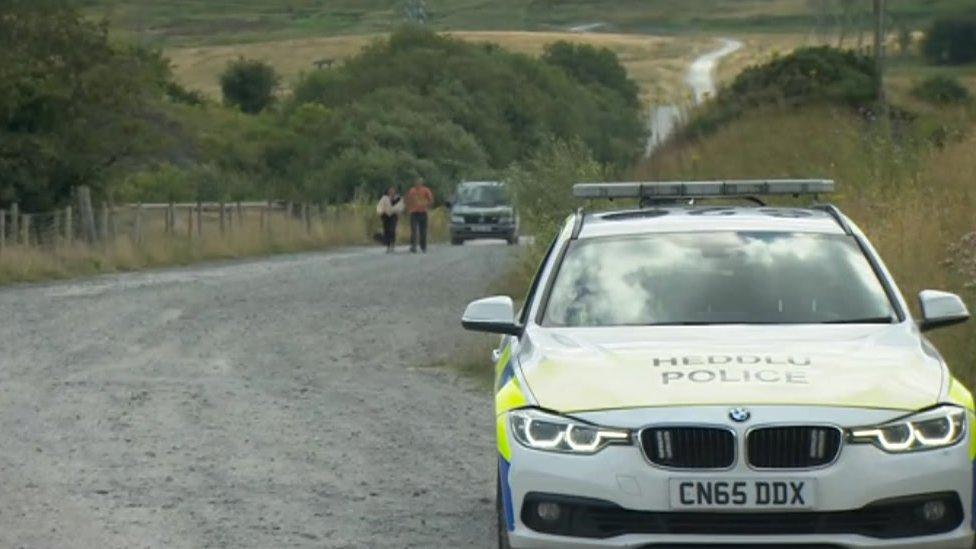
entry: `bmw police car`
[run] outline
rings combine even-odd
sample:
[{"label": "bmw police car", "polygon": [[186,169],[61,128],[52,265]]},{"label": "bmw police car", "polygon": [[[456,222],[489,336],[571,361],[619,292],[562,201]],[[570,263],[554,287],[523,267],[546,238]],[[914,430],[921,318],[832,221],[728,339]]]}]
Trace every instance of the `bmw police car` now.
[{"label": "bmw police car", "polygon": [[[496,357],[499,547],[882,547],[973,548],[973,483],[976,442],[972,398],[922,332],[968,319],[964,303],[952,294],[927,289],[919,295],[921,318],[916,320],[887,269],[861,231],[834,206],[766,207],[759,196],[818,194],[832,191],[831,181],[781,180],[771,181],[581,184],[574,191],[580,197],[640,199],[641,209],[577,214],[569,219],[547,253],[520,313],[509,297],[493,297],[470,303],[462,318],[465,328],[504,335]],[[728,207],[706,199],[748,199],[757,205]]]}]

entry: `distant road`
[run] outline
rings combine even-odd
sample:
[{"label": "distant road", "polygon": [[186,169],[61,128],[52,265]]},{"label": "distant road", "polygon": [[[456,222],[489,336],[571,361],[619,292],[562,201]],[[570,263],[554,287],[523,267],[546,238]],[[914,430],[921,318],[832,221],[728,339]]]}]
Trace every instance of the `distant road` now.
[{"label": "distant road", "polygon": [[0,406],[0,547],[182,547],[477,548],[493,546],[495,470],[494,427],[490,394],[472,391],[469,383],[443,368],[422,368],[450,359],[464,337],[458,319],[466,302],[481,295],[516,249],[505,245],[434,247],[428,255],[384,254],[378,249],[359,249],[94,278],[84,281],[0,288]]},{"label": "distant road", "polygon": [[736,52],[743,47],[743,43],[735,39],[721,38],[722,46],[695,59],[690,66],[686,78],[686,82],[692,89],[695,104],[700,104],[715,94],[716,90],[714,75],[715,68],[721,59]]},{"label": "distant road", "polygon": [[[717,88],[714,76],[714,71],[721,59],[736,52],[743,47],[743,43],[735,39],[721,38],[722,46],[698,57],[690,65],[685,80],[691,89],[694,105],[698,105],[715,94]],[[685,113],[681,105],[655,105],[651,110],[648,124],[650,133],[645,151],[645,156],[649,156],[671,136],[681,123]]]}]

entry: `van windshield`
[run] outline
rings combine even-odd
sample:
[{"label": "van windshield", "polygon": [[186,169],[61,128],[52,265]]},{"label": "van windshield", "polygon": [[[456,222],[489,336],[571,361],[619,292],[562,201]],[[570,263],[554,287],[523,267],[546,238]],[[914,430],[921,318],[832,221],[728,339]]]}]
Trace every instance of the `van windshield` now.
[{"label": "van windshield", "polygon": [[747,324],[894,323],[896,315],[882,285],[871,266],[852,237],[839,235],[763,232],[696,232],[692,233],[642,235],[638,237],[594,238],[572,242],[555,280],[543,321],[547,326],[593,326]]},{"label": "van windshield", "polygon": [[505,206],[510,204],[510,202],[505,185],[463,185],[458,188],[457,197],[457,204],[466,206],[481,207],[492,207]]}]

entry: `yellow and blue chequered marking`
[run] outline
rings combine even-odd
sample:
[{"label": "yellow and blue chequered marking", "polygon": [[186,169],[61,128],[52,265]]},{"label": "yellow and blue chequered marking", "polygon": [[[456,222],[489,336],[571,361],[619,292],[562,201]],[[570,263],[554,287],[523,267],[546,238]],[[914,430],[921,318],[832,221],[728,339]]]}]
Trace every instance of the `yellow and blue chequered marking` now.
[{"label": "yellow and blue chequered marking", "polygon": [[514,373],[511,354],[511,344],[503,350],[495,367],[495,395],[496,429],[497,444],[499,456],[499,493],[504,518],[508,532],[514,530],[514,511],[509,479],[509,473],[511,458],[511,449],[509,445],[507,415],[508,411],[525,406],[527,402],[523,393],[519,382]]}]

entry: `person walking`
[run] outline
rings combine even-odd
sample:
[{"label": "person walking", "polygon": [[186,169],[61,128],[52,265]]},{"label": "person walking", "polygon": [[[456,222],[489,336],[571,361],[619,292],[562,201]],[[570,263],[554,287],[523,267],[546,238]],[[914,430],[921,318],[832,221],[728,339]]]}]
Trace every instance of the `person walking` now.
[{"label": "person walking", "polygon": [[410,216],[411,232],[411,252],[416,253],[418,248],[426,254],[427,246],[428,210],[432,207],[434,200],[433,192],[424,184],[423,178],[417,177],[414,181],[413,185],[407,193],[405,198],[407,210]]},{"label": "person walking", "polygon": [[390,186],[380,199],[377,205],[376,210],[382,222],[383,233],[382,234],[382,243],[386,245],[387,249],[387,253],[391,253],[395,250],[396,232],[399,214],[403,213],[404,209],[404,201],[394,186]]}]

